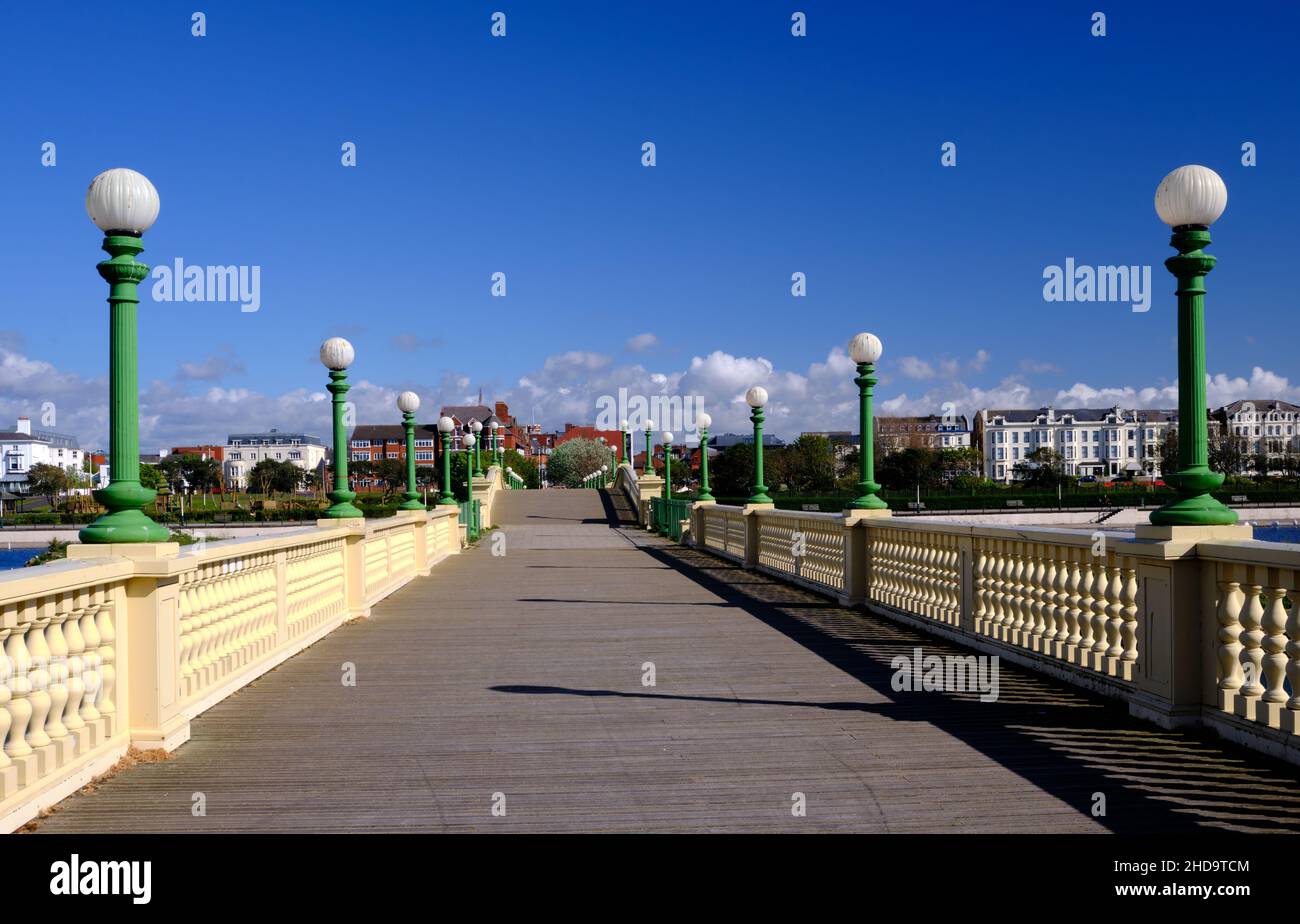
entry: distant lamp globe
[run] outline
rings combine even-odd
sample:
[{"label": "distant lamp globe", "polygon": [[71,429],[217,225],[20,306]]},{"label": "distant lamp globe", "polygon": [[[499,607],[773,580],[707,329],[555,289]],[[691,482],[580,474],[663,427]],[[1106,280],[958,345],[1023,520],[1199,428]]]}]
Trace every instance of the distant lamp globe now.
[{"label": "distant lamp globe", "polygon": [[399,410],[406,414],[413,414],[419,409],[420,405],[419,395],[411,391],[405,391],[400,394],[397,399],[397,406]]},{"label": "distant lamp globe", "polygon": [[745,395],[745,399],[748,405],[752,408],[760,408],[766,406],[768,399],[768,392],[762,386],[756,385],[750,388]]},{"label": "distant lamp globe", "polygon": [[710,415],[704,412],[699,412],[696,417],[696,426],[698,430],[708,430],[712,424],[712,419]]},{"label": "distant lamp globe", "polygon": [[666,445],[671,445],[673,441],[674,437],[673,433],[669,431],[665,431],[662,436],[662,442]]},{"label": "distant lamp globe", "polygon": [[92,180],[86,195],[86,208],[90,218],[105,234],[120,234],[139,237],[153,225],[160,211],[160,200],[157,190],[147,178],[136,171],[125,168],[112,168],[101,173]]},{"label": "distant lamp globe", "polygon": [[471,419],[470,426],[474,433],[477,434],[483,429],[482,423],[476,419]]},{"label": "distant lamp globe", "polygon": [[883,346],[881,341],[875,334],[864,332],[856,335],[850,340],[848,347],[849,355],[856,364],[873,364],[878,362],[883,352]]},{"label": "distant lamp globe", "polygon": [[440,432],[445,434],[450,433],[454,430],[455,426],[454,420],[450,417],[446,416],[441,416],[437,423],[437,427]]},{"label": "distant lamp globe", "polygon": [[1201,165],[1186,165],[1178,168],[1168,174],[1160,183],[1155,194],[1155,208],[1161,220],[1171,228],[1190,227],[1209,227],[1223,214],[1227,203],[1227,191],[1224,182],[1215,171]]},{"label": "distant lamp globe", "polygon": [[471,448],[476,444],[476,439],[473,433],[469,433],[464,436],[463,441],[463,445],[467,448]]},{"label": "distant lamp globe", "polygon": [[355,358],[355,351],[349,341],[341,337],[334,337],[327,340],[322,344],[319,354],[320,360],[325,367],[334,371],[341,371],[349,368]]}]

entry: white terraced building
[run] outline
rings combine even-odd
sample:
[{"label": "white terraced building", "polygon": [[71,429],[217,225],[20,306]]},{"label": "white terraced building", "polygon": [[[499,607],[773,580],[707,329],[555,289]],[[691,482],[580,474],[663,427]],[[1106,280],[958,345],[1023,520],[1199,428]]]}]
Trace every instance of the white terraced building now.
[{"label": "white terraced building", "polygon": [[1300,406],[1276,399],[1240,400],[1220,408],[1214,415],[1220,422],[1226,434],[1244,441],[1245,451],[1253,455],[1267,455],[1271,469],[1277,468],[1283,456],[1300,454]]},{"label": "white terraced building", "polygon": [[1038,409],[981,410],[976,418],[976,445],[982,449],[985,477],[1006,484],[1016,479],[1015,467],[1039,448],[1050,448],[1062,457],[1065,474],[1109,478],[1131,473],[1140,476],[1161,477],[1161,449],[1168,427],[1176,426],[1177,412],[1172,410],[1132,410],[1116,406],[1109,409],[1057,409],[1050,406]]},{"label": "white terraced building", "polygon": [[56,465],[74,473],[81,472],[85,456],[74,437],[50,431],[33,431],[29,417],[18,417],[14,431],[0,433],[0,488],[15,494],[28,494],[28,473],[33,466],[39,464]]},{"label": "white terraced building", "polygon": [[307,471],[316,471],[322,467],[328,450],[319,437],[300,433],[283,432],[273,428],[267,432],[230,434],[224,451],[223,473],[226,486],[230,489],[246,490],[248,486],[248,474],[259,461],[266,459],[290,462]]}]

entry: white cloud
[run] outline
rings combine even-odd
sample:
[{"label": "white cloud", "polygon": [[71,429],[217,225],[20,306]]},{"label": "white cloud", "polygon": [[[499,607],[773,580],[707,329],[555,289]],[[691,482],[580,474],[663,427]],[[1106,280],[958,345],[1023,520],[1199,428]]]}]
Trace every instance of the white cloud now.
[{"label": "white cloud", "polygon": [[642,333],[629,338],[625,343],[625,351],[633,353],[638,353],[647,351],[657,347],[660,343],[659,337],[652,333]]},{"label": "white cloud", "polygon": [[914,356],[904,356],[898,361],[901,374],[908,378],[918,380],[925,380],[934,378],[936,374],[933,365]]},{"label": "white cloud", "polygon": [[1019,361],[1019,367],[1024,373],[1033,374],[1058,373],[1062,370],[1052,362],[1035,360],[1030,358],[1026,358]]}]

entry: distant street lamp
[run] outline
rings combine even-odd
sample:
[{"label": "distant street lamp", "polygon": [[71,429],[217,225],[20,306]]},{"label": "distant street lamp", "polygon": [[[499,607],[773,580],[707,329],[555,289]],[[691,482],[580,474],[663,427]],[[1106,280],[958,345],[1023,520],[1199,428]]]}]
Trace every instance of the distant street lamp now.
[{"label": "distant street lamp", "polygon": [[763,474],[763,426],[764,418],[763,409],[768,399],[768,394],[762,386],[754,385],[746,392],[746,402],[752,408],[751,419],[753,424],[754,444],[753,458],[754,462],[754,483],[752,487],[753,494],[745,502],[751,504],[773,504],[772,499],[768,496]]},{"label": "distant street lamp", "polygon": [[878,496],[881,486],[874,481],[874,444],[872,399],[874,386],[878,381],[874,375],[874,365],[882,355],[883,347],[880,339],[873,334],[863,332],[851,338],[848,349],[851,358],[857,365],[858,374],[854,381],[859,386],[859,426],[860,430],[859,461],[860,478],[856,486],[859,496],[847,505],[849,509],[888,509],[888,505]]},{"label": "distant street lamp", "polygon": [[[481,458],[479,448],[475,448],[473,455],[473,477],[483,478],[483,474],[481,466]],[[474,442],[469,445],[478,446],[478,438],[483,428],[483,424],[476,419],[470,420],[470,427],[475,438]]]},{"label": "distant street lamp", "polygon": [[441,416],[437,423],[437,428],[440,434],[442,451],[442,492],[438,499],[438,505],[455,505],[456,501],[451,490],[451,438],[455,425],[454,420],[447,416]]},{"label": "distant street lamp", "polygon": [[628,431],[628,422],[625,418],[620,421],[621,444],[620,449],[623,462],[630,462],[630,445],[629,441],[630,435]]},{"label": "distant street lamp", "polygon": [[499,464],[503,461],[500,457],[500,445],[499,434],[500,422],[494,419],[490,422],[493,464]]},{"label": "distant street lamp", "polygon": [[86,544],[160,542],[169,539],[170,530],[149,518],[141,508],[153,501],[156,493],[140,484],[137,342],[137,285],[148,277],[150,267],[134,259],[143,250],[142,235],[155,223],[161,204],[156,190],[148,179],[134,170],[114,168],[95,176],[86,195],[86,208],[91,220],[106,234],[101,248],[111,257],[97,264],[97,270],[110,287],[108,302],[110,306],[110,484],[92,494],[108,511],[80,531],[79,539]]},{"label": "distant street lamp", "polygon": [[665,480],[663,497],[666,502],[671,496],[671,451],[674,435],[669,431],[665,431],[662,435],[662,442],[665,454]]},{"label": "distant street lamp", "polygon": [[647,419],[645,425],[645,450],[644,477],[649,477],[653,476],[654,472],[652,461],[652,432],[654,428],[654,420]]},{"label": "distant street lamp", "polygon": [[1171,246],[1179,252],[1165,261],[1166,267],[1178,280],[1178,471],[1163,477],[1176,490],[1176,498],[1150,514],[1150,523],[1161,526],[1197,526],[1230,525],[1237,522],[1237,514],[1210,494],[1223,483],[1224,475],[1209,470],[1206,408],[1204,314],[1205,276],[1214,268],[1217,258],[1202,251],[1211,241],[1208,229],[1226,209],[1227,189],[1219,175],[1207,167],[1192,165],[1178,168],[1164,178],[1156,191],[1155,206],[1160,219],[1172,229]]},{"label": "distant street lamp", "polygon": [[327,387],[332,396],[334,459],[334,490],[327,495],[333,503],[324,513],[325,518],[352,518],[365,516],[352,502],[356,495],[350,489],[348,474],[348,457],[345,415],[345,397],[350,388],[346,371],[355,358],[354,348],[346,339],[339,337],[327,339],[321,346],[319,355],[322,363],[330,372],[330,383]]},{"label": "distant street lamp", "polygon": [[701,484],[697,499],[701,501],[711,501],[715,498],[711,495],[708,474],[708,429],[712,424],[711,416],[705,412],[699,412],[696,418],[696,423],[699,434],[700,467],[701,473]]},{"label": "distant street lamp", "polygon": [[466,456],[467,494],[466,521],[467,528],[466,532],[468,537],[472,538],[472,534],[476,534],[474,527],[473,486],[473,465],[475,454],[476,437],[473,432],[465,434],[463,439]]},{"label": "distant street lamp", "polygon": [[607,485],[609,468],[608,464],[602,464],[601,469],[601,486]]},{"label": "distant street lamp", "polygon": [[421,501],[416,485],[416,463],[414,447],[415,413],[420,405],[420,398],[415,392],[407,391],[398,395],[397,406],[403,414],[403,423],[405,431],[405,443],[407,479],[406,501],[398,507],[404,510],[425,510],[425,505]]}]

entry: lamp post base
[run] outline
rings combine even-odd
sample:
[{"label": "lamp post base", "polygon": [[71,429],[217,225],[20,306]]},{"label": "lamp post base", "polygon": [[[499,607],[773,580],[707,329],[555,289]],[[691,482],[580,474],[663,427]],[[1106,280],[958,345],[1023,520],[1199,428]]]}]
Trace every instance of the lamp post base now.
[{"label": "lamp post base", "polygon": [[1151,524],[1158,526],[1226,526],[1236,524],[1238,520],[1237,513],[1207,493],[1203,494],[1180,498],[1165,505],[1152,512],[1149,517]]},{"label": "lamp post base", "polygon": [[91,544],[155,543],[168,541],[170,537],[170,529],[154,521],[138,509],[128,509],[107,513],[81,529],[79,533],[79,539],[82,543]]},{"label": "lamp post base", "polygon": [[322,518],[327,519],[358,518],[364,517],[364,513],[352,503],[355,493],[350,491],[330,492],[327,497],[334,503],[322,513]]}]

